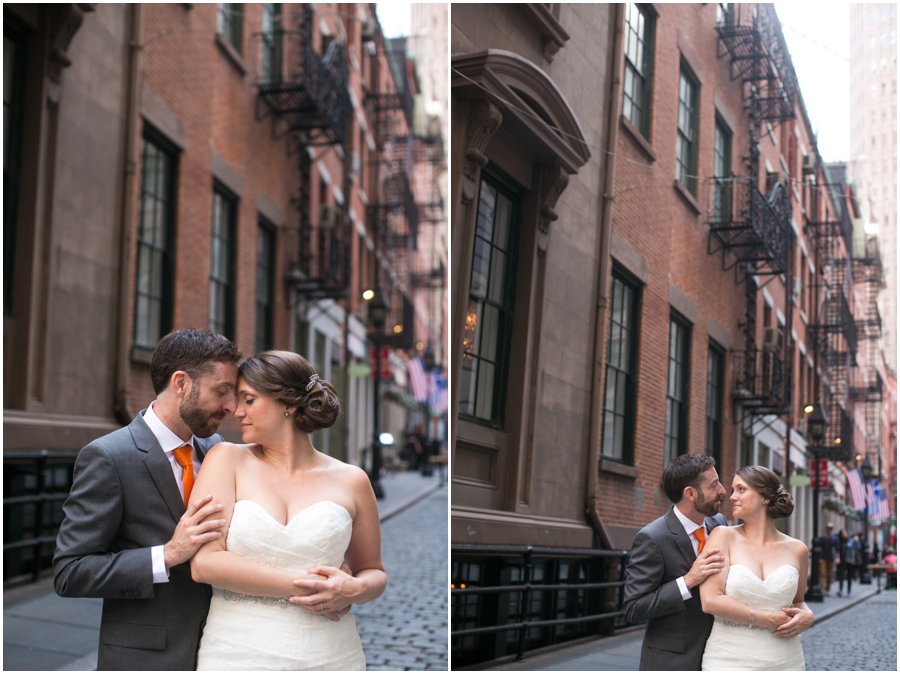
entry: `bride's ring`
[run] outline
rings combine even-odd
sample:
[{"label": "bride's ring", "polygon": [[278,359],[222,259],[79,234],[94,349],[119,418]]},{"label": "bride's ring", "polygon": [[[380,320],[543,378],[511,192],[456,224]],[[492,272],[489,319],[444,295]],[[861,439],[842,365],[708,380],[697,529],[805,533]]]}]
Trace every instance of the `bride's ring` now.
[{"label": "bride's ring", "polygon": [[321,601],[320,603],[320,612],[324,610],[323,608],[323,604]]}]

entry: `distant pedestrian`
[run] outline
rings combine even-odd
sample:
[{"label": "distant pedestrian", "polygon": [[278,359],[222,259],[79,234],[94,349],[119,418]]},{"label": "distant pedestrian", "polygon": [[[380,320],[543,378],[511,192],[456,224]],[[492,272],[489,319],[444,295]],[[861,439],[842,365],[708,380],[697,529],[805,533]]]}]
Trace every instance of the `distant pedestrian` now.
[{"label": "distant pedestrian", "polygon": [[838,554],[839,564],[839,583],[838,596],[843,597],[843,590],[845,580],[847,585],[846,596],[851,596],[851,585],[853,577],[855,573],[857,549],[858,543],[854,538],[850,538],[846,530],[841,530],[841,541]]},{"label": "distant pedestrian", "polygon": [[892,546],[886,546],[883,563],[892,567],[885,569],[886,581],[886,588],[888,589],[897,587],[897,557]]},{"label": "distant pedestrian", "polygon": [[826,531],[821,534],[818,538],[818,543],[820,550],[819,564],[820,568],[819,586],[825,593],[830,595],[830,586],[834,579],[834,554],[835,556],[833,533],[833,522],[828,522],[826,526]]}]

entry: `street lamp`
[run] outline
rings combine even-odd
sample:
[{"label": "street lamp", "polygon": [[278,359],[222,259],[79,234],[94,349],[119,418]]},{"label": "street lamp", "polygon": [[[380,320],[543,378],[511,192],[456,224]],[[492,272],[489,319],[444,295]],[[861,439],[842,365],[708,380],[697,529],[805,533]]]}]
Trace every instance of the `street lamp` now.
[{"label": "street lamp", "polygon": [[821,405],[821,404],[808,405],[805,410],[808,415],[807,422],[807,428],[810,441],[807,448],[812,450],[813,461],[816,468],[816,478],[813,491],[813,528],[814,536],[812,542],[812,571],[805,595],[805,601],[810,602],[824,602],[824,597],[820,584],[820,564],[821,552],[819,522],[819,485],[818,472],[819,450],[824,437],[827,424],[827,420]]},{"label": "street lamp", "polygon": [[866,454],[861,465],[861,471],[866,493],[866,507],[863,511],[864,534],[863,541],[863,564],[860,573],[860,584],[871,584],[871,575],[868,568],[868,552],[869,548],[868,541],[868,524],[869,520],[868,497],[868,490],[866,485],[870,482],[874,473],[868,454]]},{"label": "street lamp", "polygon": [[382,465],[382,448],[379,433],[379,413],[380,409],[379,388],[381,369],[380,339],[387,317],[388,309],[380,289],[378,289],[369,301],[368,312],[369,321],[374,328],[373,339],[375,346],[374,399],[372,465],[370,475],[370,479],[374,495],[379,499],[384,498],[384,492],[380,480],[380,473]]}]

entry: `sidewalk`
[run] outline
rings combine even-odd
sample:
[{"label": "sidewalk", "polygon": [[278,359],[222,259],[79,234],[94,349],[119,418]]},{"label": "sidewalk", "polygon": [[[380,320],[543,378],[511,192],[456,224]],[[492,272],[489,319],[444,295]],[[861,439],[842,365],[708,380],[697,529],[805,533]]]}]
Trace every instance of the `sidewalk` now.
[{"label": "sidewalk", "polygon": [[[644,627],[634,627],[610,637],[601,638],[571,646],[552,647],[542,653],[532,654],[526,653],[526,662],[513,661],[482,669],[499,670],[554,671],[635,671],[639,669],[640,653],[644,632]],[[874,578],[871,585],[853,584],[852,596],[840,598],[836,596],[837,582],[832,587],[835,591],[821,603],[809,605],[815,615],[816,625],[877,594],[877,584]],[[882,593],[884,589],[884,579],[882,579]]]},{"label": "sidewalk", "polygon": [[[3,670],[55,670],[86,671],[96,669],[102,600],[91,598],[72,599],[59,597],[53,589],[52,578],[48,575],[39,582],[4,591],[3,604]],[[416,472],[390,473],[381,480],[386,497],[378,501],[381,522],[403,511],[443,486],[436,470],[433,477],[423,477]]]}]

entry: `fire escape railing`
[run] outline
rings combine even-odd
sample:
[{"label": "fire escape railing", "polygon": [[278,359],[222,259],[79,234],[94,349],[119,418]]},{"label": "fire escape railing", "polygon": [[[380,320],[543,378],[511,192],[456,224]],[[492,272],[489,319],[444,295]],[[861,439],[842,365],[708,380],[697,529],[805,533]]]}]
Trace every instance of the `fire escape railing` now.
[{"label": "fire escape railing", "polygon": [[777,181],[765,195],[760,188],[760,157],[759,140],[763,134],[763,123],[777,124],[794,118],[797,80],[773,7],[767,4],[740,5],[737,13],[720,12],[717,18],[717,57],[729,59],[731,80],[740,80],[745,111],[748,115],[749,154],[744,158],[747,178],[717,177],[706,181],[708,193],[708,253],[722,252],[722,270],[735,269],[735,281],[745,286],[746,312],[740,326],[743,332],[743,344],[733,354],[737,361],[735,386],[731,395],[735,406],[735,421],[743,427],[749,422],[751,433],[755,418],[766,415],[785,415],[790,413],[792,382],[792,359],[781,354],[793,354],[792,323],[792,302],[785,302],[785,324],[780,340],[771,340],[762,350],[757,346],[758,278],[762,276],[784,275],[786,288],[791,286],[793,234],[790,224],[792,211],[788,186]]},{"label": "fire escape railing", "polygon": [[824,362],[826,371],[821,390],[821,400],[824,405],[827,422],[825,436],[820,455],[833,460],[848,460],[852,455],[852,425],[847,411],[850,395],[848,378],[850,365],[857,347],[857,330],[845,296],[848,289],[847,276],[848,260],[841,255],[840,241],[843,236],[840,221],[819,216],[819,200],[817,196],[811,202],[805,229],[807,237],[813,244],[820,281],[813,283],[814,306],[807,329],[808,338],[820,360]]},{"label": "fire escape railing", "polygon": [[861,377],[850,390],[850,396],[858,404],[862,404],[865,409],[866,431],[866,455],[878,456],[880,445],[881,406],[883,394],[883,382],[878,369],[879,350],[878,344],[882,334],[882,321],[877,305],[877,297],[882,285],[883,273],[882,265],[877,250],[870,250],[867,244],[864,258],[854,257],[852,261],[854,283],[863,289],[865,308],[863,317],[855,323],[863,348],[863,357],[860,369]]},{"label": "fire escape railing", "polygon": [[345,137],[348,117],[351,109],[348,91],[349,73],[345,46],[336,39],[326,46],[322,55],[313,46],[314,5],[304,4],[302,10],[293,16],[297,30],[274,30],[253,34],[251,43],[256,57],[257,119],[272,118],[273,138],[288,136],[292,142],[300,145],[297,151],[300,185],[294,200],[298,207],[297,252],[288,269],[286,282],[301,296],[310,300],[346,297],[349,292],[351,224],[344,209],[330,205],[320,205],[318,212],[313,212],[310,195],[312,171],[307,147],[343,144]]},{"label": "fire escape railing", "polygon": [[723,250],[722,262],[723,270],[741,266],[756,275],[783,274],[788,271],[790,242],[790,227],[791,207],[787,190],[779,183],[768,198],[759,191],[758,180],[733,176],[725,179],[713,179],[705,182],[709,192],[707,223],[710,229],[708,240],[708,253],[713,254]]}]

